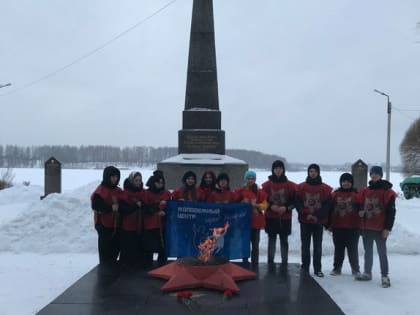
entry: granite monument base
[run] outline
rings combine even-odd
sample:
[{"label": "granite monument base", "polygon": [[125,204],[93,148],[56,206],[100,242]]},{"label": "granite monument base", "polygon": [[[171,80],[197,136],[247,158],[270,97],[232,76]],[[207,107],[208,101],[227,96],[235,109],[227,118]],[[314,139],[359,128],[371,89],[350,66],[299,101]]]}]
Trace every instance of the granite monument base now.
[{"label": "granite monument base", "polygon": [[[308,273],[301,270],[299,264],[291,264],[287,266],[261,264],[252,270],[257,273],[257,280],[244,280],[239,283],[240,292],[229,299],[224,298],[224,294],[219,291],[203,289],[193,289],[191,298],[180,301],[177,297],[177,293],[163,293],[160,289],[165,281],[147,276],[147,270],[140,270],[122,271],[117,268],[108,269],[100,266],[96,267],[84,276],[39,312],[39,315],[71,315],[135,314],[169,314],[173,315],[182,314],[216,314],[220,315],[257,314],[261,315],[276,314],[286,314],[293,315],[302,314],[343,315],[343,311]],[[245,268],[251,267],[243,264],[237,264]]]},{"label": "granite monument base", "polygon": [[217,175],[222,172],[228,173],[230,180],[230,189],[236,189],[244,184],[243,176],[248,168],[248,164],[241,160],[224,155],[205,153],[207,154],[181,154],[162,161],[157,164],[157,169],[163,171],[166,183],[166,188],[170,189],[174,189],[182,185],[182,177],[185,172],[191,170],[197,175],[197,184],[198,186],[204,172],[211,170]]}]

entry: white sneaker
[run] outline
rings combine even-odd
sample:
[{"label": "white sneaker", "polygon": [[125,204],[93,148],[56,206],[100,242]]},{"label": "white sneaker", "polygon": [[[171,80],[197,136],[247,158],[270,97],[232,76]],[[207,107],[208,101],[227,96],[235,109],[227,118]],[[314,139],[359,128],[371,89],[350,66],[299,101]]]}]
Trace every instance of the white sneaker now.
[{"label": "white sneaker", "polygon": [[389,288],[391,286],[390,282],[390,278],[387,276],[382,276],[382,287],[385,288]]}]

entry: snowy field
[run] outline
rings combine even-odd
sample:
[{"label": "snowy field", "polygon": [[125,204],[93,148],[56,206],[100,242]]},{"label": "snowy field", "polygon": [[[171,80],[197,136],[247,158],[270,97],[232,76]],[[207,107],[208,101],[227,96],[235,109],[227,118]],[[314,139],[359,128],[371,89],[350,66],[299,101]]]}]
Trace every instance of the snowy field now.
[{"label": "snowy field", "polygon": [[[46,305],[97,264],[97,237],[93,227],[89,196],[99,183],[102,176],[102,170],[62,170],[62,194],[53,194],[41,201],[39,196],[43,195],[44,169],[13,169],[15,187],[0,191],[0,297],[0,315],[19,314],[34,314]],[[417,302],[415,298],[420,277],[420,199],[405,200],[401,196],[399,184],[402,180],[401,174],[391,173],[391,181],[400,196],[397,201],[397,212],[396,223],[388,241],[388,248],[390,268],[391,288],[385,289],[380,287],[379,262],[375,251],[375,257],[373,270],[374,278],[371,282],[358,282],[353,280],[347,260],[343,268],[343,276],[334,277],[327,275],[332,268],[333,253],[332,238],[329,233],[324,233],[323,252],[323,270],[326,275],[323,279],[315,278],[333,298],[346,314],[364,314],[371,312],[382,314],[419,314]],[[300,251],[299,228],[295,214],[293,230],[290,240],[290,262],[300,263]],[[321,172],[323,182],[337,188],[340,172]],[[289,179],[298,183],[304,181],[307,172],[286,172]],[[260,247],[261,261],[266,261],[267,240],[263,231]],[[257,173],[257,183],[265,181],[270,172],[261,172]],[[143,180],[146,180],[153,170],[142,170]],[[362,245],[360,241],[359,246],[361,267],[363,266]],[[131,170],[122,170],[122,178],[126,177]],[[21,185],[25,181],[30,181],[30,186]]]}]

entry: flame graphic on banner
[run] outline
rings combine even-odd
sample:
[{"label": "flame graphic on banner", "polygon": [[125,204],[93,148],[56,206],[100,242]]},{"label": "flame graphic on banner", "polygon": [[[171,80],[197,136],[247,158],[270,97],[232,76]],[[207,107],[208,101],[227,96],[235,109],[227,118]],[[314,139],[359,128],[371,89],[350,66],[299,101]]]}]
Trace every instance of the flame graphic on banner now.
[{"label": "flame graphic on banner", "polygon": [[200,254],[199,253],[198,259],[203,263],[207,263],[214,252],[216,252],[222,249],[224,245],[224,235],[226,234],[229,227],[230,226],[228,222],[227,221],[224,227],[216,228],[214,228],[213,231],[212,235],[207,237],[208,238],[204,241],[198,246]]}]

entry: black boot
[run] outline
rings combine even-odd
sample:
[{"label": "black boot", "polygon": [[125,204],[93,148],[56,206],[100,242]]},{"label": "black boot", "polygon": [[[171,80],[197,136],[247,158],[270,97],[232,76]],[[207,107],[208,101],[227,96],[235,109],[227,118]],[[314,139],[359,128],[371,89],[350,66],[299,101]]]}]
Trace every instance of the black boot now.
[{"label": "black boot", "polygon": [[288,244],[281,244],[281,263],[285,265],[289,264],[288,263]]},{"label": "black boot", "polygon": [[252,249],[251,258],[251,263],[255,265],[257,265],[259,262],[259,252],[258,248],[254,248]]},{"label": "black boot", "polygon": [[268,264],[273,264],[274,262],[275,253],[276,247],[276,236],[273,237],[269,236],[268,245]]}]

